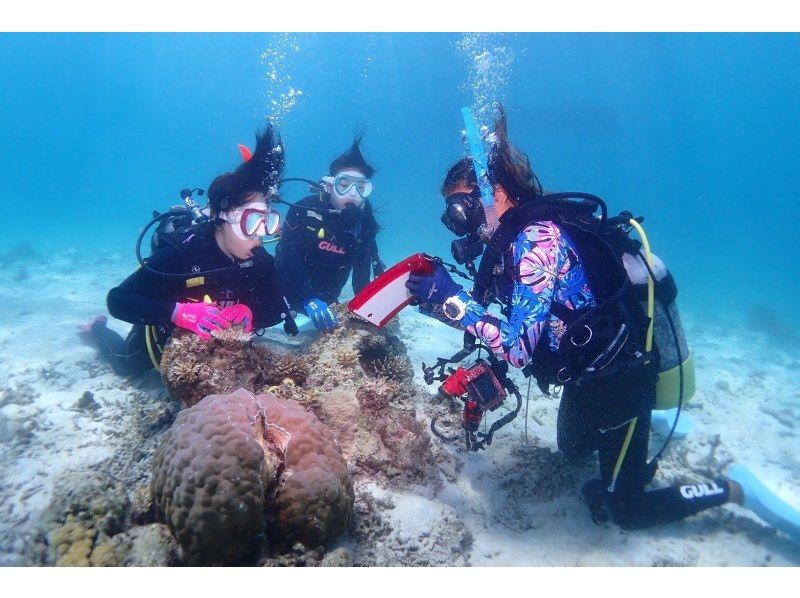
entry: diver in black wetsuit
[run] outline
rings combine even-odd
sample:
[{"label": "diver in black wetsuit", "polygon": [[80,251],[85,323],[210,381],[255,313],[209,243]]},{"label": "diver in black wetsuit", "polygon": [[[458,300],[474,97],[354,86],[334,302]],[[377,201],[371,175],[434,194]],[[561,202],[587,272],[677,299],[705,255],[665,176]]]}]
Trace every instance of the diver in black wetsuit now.
[{"label": "diver in black wetsuit", "polygon": [[[625,529],[638,529],[676,521],[716,506],[735,501],[800,543],[800,512],[773,493],[741,464],[728,469],[727,476],[703,483],[647,489],[656,472],[658,457],[648,462],[651,413],[657,404],[661,359],[667,355],[648,342],[650,319],[641,306],[642,297],[626,283],[612,295],[616,280],[628,279],[630,273],[610,247],[618,243],[627,250],[631,247],[610,229],[596,229],[595,206],[559,200],[588,194],[545,194],[525,154],[509,142],[505,114],[500,106],[494,133],[489,137],[484,179],[477,178],[484,156],[463,158],[448,171],[442,189],[446,205],[442,220],[447,228],[470,244],[481,261],[473,290],[466,292],[440,263],[431,274],[412,273],[406,285],[414,298],[440,309],[425,311],[430,315],[440,313],[509,363],[536,379],[544,393],[553,385],[563,386],[557,421],[557,447],[570,460],[579,460],[598,452],[600,478],[588,481],[582,489],[595,523],[611,519]],[[662,279],[653,271],[656,297],[667,309],[677,293],[669,275]],[[503,319],[488,311],[490,297],[501,303]],[[630,316],[621,335],[615,308]]]},{"label": "diver in black wetsuit", "polygon": [[324,194],[304,197],[289,210],[276,251],[276,265],[288,300],[294,311],[306,313],[318,330],[332,329],[338,322],[328,305],[337,301],[352,271],[352,289],[356,294],[370,281],[372,272],[376,276],[383,272],[384,267],[379,258],[376,237],[379,227],[374,217],[368,197],[372,190],[371,178],[375,170],[365,160],[359,146],[363,135],[359,134],[348,151],[335,159],[330,165],[329,176],[323,177]]},{"label": "diver in black wetsuit", "polygon": [[211,221],[199,225],[183,238],[155,252],[146,262],[146,267],[140,268],[108,293],[107,302],[110,315],[134,325],[126,339],[106,327],[103,315],[82,328],[84,337],[98,348],[102,356],[108,359],[117,375],[136,376],[158,365],[162,348],[176,326],[190,330],[205,340],[216,330],[240,323],[247,331],[273,325],[288,317],[288,306],[282,294],[272,258],[262,246],[262,236],[276,232],[280,217],[270,207],[267,198],[276,187],[285,162],[280,139],[269,126],[257,139],[256,151],[232,173],[223,174],[213,181],[208,192]]}]

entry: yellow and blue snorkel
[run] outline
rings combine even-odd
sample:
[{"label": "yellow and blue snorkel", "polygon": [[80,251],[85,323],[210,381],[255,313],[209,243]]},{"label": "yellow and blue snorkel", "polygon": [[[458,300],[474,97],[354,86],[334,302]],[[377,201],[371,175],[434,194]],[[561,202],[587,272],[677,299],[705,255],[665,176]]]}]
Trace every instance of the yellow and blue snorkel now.
[{"label": "yellow and blue snorkel", "polygon": [[474,168],[487,221],[492,223],[496,218],[493,188],[488,175],[488,162],[483,140],[481,136],[471,107],[462,107],[461,111],[464,124],[469,153],[472,159]]}]

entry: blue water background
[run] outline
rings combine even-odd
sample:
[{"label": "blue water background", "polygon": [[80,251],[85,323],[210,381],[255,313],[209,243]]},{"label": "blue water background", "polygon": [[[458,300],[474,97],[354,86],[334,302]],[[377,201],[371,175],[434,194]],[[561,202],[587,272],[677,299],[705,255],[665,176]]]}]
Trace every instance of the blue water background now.
[{"label": "blue water background", "polygon": [[[280,84],[302,90],[298,104],[280,119],[291,176],[320,177],[361,127],[366,129],[364,150],[376,167],[374,202],[380,209],[381,248],[387,264],[418,250],[448,256],[451,237],[438,220],[443,205],[438,191],[447,168],[462,155],[459,107],[474,100],[464,85],[470,58],[458,49],[459,34],[431,34],[0,34],[0,177],[5,218],[0,254],[25,244],[47,268],[47,253],[70,247],[129,256],[132,271],[134,238],[154,209],[166,209],[184,186],[206,187],[214,176],[237,166],[236,143],[252,143],[254,131],[265,122],[276,92],[261,54],[266,50],[296,45],[279,69]],[[643,215],[655,251],[667,261],[680,284],[682,308],[702,317],[724,313],[744,323],[765,306],[787,323],[800,315],[796,234],[800,138],[800,36],[753,34],[516,34],[488,41],[515,57],[501,94],[508,109],[510,136],[529,156],[546,189],[591,191],[605,198],[613,212],[626,208]],[[302,197],[302,186],[284,187],[287,198]]]}]

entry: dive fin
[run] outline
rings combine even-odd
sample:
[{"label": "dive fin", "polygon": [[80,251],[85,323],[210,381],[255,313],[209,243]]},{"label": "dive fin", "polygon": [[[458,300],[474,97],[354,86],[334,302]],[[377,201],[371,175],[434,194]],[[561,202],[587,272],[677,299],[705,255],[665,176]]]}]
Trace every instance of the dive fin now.
[{"label": "dive fin", "polygon": [[[665,438],[668,436],[677,416],[678,408],[666,410],[653,410],[651,417],[651,425],[655,433]],[[689,434],[694,427],[694,423],[690,417],[682,409],[677,425],[673,434],[673,438],[677,439],[682,438]]]},{"label": "dive fin", "polygon": [[734,464],[728,472],[727,477],[740,484],[744,493],[744,507],[750,510],[774,528],[784,533],[796,542],[800,543],[800,511],[790,505],[766,487],[755,475],[742,465]]}]

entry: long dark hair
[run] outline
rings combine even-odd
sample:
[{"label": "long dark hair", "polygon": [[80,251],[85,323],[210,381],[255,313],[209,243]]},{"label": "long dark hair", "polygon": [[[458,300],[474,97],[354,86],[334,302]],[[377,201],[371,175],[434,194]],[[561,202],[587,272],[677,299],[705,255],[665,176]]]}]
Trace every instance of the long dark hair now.
[{"label": "long dark hair", "polygon": [[360,145],[364,135],[363,129],[355,137],[351,145],[347,150],[332,161],[329,167],[329,174],[332,176],[343,170],[345,170],[349,167],[354,168],[364,173],[365,177],[370,178],[374,175],[375,170],[366,160],[361,150]]},{"label": "long dark hair", "polygon": [[[497,105],[498,116],[495,122],[493,136],[487,156],[489,181],[494,185],[501,185],[514,201],[525,201],[542,195],[543,191],[540,181],[532,169],[528,156],[511,143],[508,137],[507,119],[503,105]],[[446,196],[459,182],[471,187],[477,187],[478,183],[471,157],[464,157],[449,169],[441,189],[442,194]]]},{"label": "long dark hair", "polygon": [[253,192],[261,192],[268,196],[276,190],[285,166],[284,148],[280,136],[275,133],[273,126],[269,124],[262,132],[256,134],[256,146],[251,158],[241,164],[233,171],[216,177],[208,189],[209,206],[213,215],[247,203],[247,199]]}]

